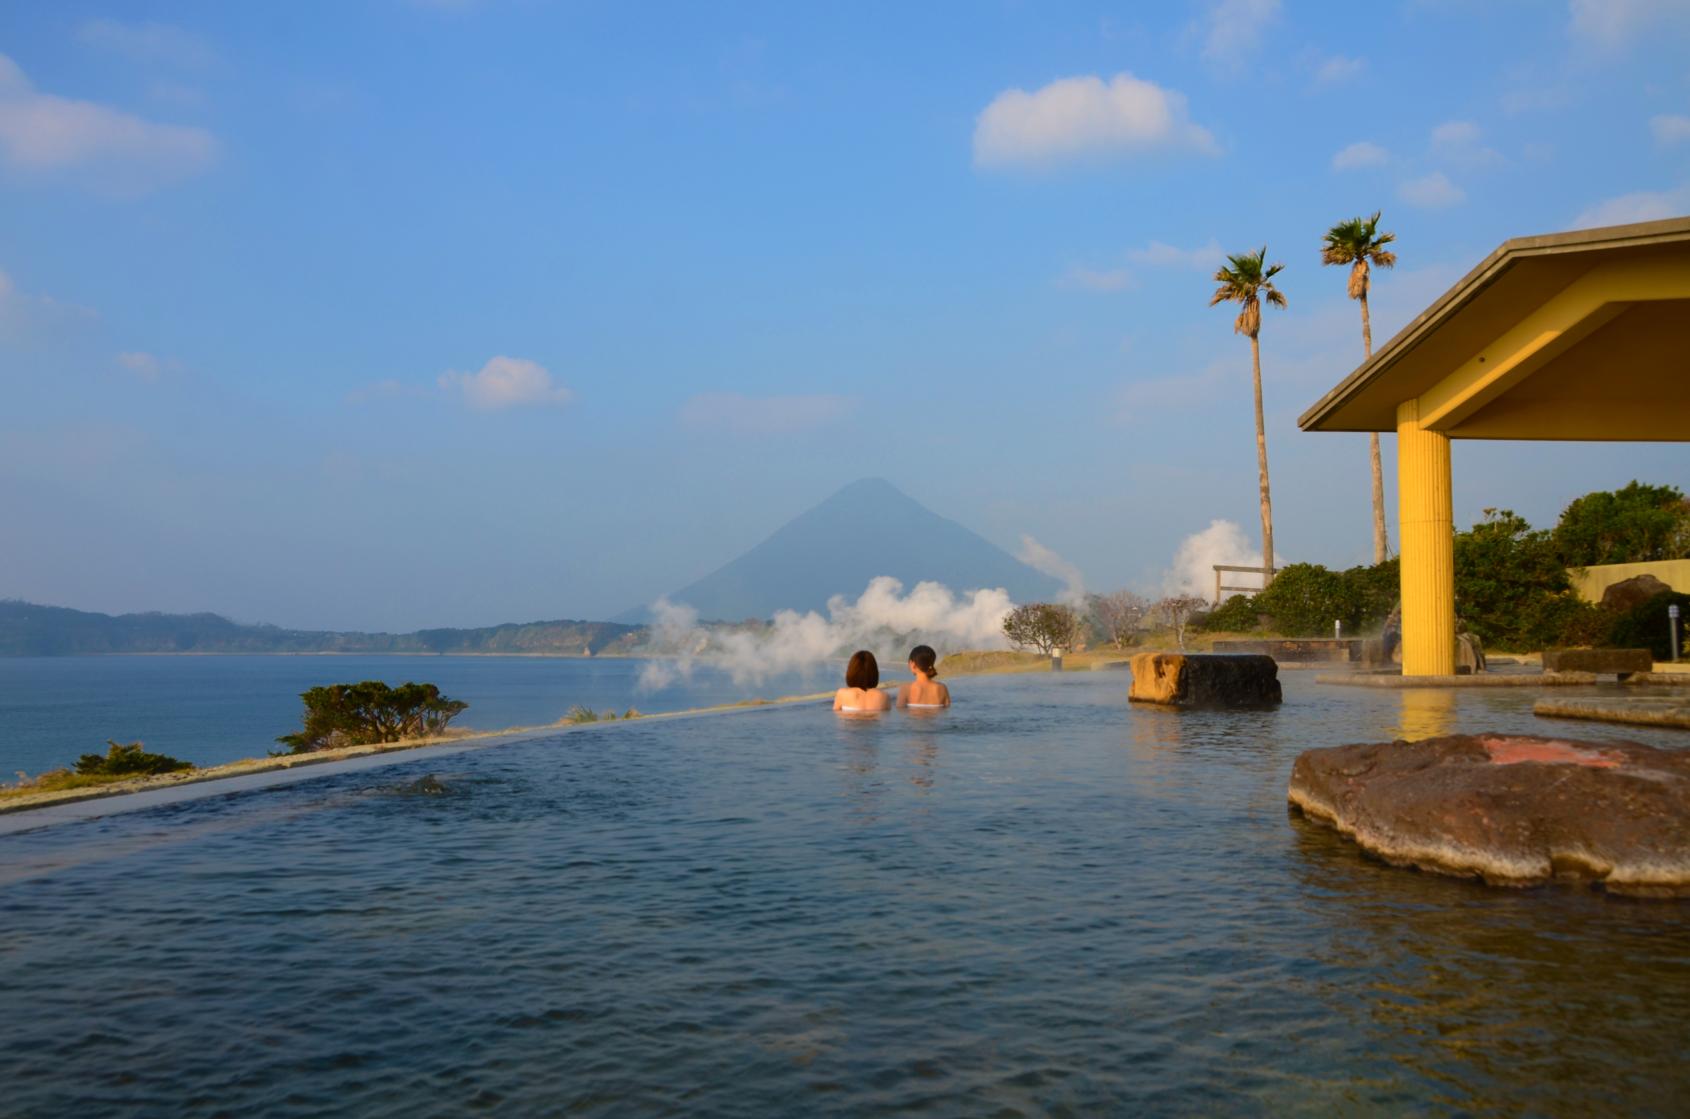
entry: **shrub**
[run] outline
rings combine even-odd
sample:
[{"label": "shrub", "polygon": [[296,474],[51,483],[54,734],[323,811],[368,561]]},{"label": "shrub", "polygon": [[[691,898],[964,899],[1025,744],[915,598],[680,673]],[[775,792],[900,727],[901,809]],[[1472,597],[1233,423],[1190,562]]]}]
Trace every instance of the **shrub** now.
[{"label": "shrub", "polygon": [[1256,606],[1256,596],[1238,594],[1230,597],[1205,617],[1203,629],[1213,632],[1248,632],[1259,628],[1259,612]]},{"label": "shrub", "polygon": [[1281,569],[1267,589],[1254,596],[1233,596],[1207,617],[1205,629],[1245,632],[1260,628],[1260,615],[1270,616],[1274,632],[1287,636],[1323,636],[1331,634],[1333,621],[1342,622],[1345,634],[1356,635],[1380,626],[1398,599],[1399,561],[1395,558],[1377,566],[1356,567],[1338,573],[1316,564],[1293,564]]},{"label": "shrub", "polygon": [[74,772],[81,776],[118,778],[162,774],[195,768],[193,764],[166,755],[144,752],[142,742],[120,744],[113,740],[108,740],[108,752],[104,755],[90,753],[81,755],[74,767]]},{"label": "shrub", "polygon": [[1563,634],[1588,613],[1573,593],[1550,532],[1532,529],[1528,522],[1509,510],[1485,509],[1484,519],[1465,532],[1457,533],[1454,540],[1455,594],[1457,611],[1466,627],[1490,648],[1519,650],[1538,649],[1563,643]]},{"label": "shrub", "polygon": [[277,741],[291,748],[289,752],[297,754],[331,748],[398,741],[405,738],[432,737],[444,732],[450,720],[467,708],[468,703],[444,698],[434,684],[407,683],[395,688],[376,680],[353,684],[341,684],[312,688],[301,695],[305,707],[304,726],[300,733],[278,737]]},{"label": "shrub", "polygon": [[[1665,661],[1671,656],[1667,609],[1669,605],[1678,605],[1680,613],[1679,623],[1682,628],[1690,614],[1690,594],[1669,591],[1658,595],[1615,618],[1608,634],[1608,643],[1616,647],[1650,649],[1656,660]],[[1681,628],[1680,636],[1681,653],[1684,645],[1684,632]]]},{"label": "shrub", "polygon": [[1647,485],[1634,481],[1619,490],[1591,492],[1571,502],[1563,512],[1552,536],[1560,561],[1570,567],[1683,558],[1690,547],[1690,504],[1676,487]]}]

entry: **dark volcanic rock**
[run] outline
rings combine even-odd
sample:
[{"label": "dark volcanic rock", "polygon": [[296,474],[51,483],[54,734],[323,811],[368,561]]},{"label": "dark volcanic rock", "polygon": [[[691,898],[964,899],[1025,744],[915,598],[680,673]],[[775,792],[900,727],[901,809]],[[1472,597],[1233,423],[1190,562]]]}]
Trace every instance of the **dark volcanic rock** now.
[{"label": "dark volcanic rock", "polygon": [[432,774],[431,774],[399,787],[397,791],[400,795],[413,796],[437,796],[444,795],[450,790]]},{"label": "dark volcanic rock", "polygon": [[1673,588],[1651,574],[1642,574],[1612,584],[1604,590],[1600,604],[1603,609],[1616,613],[1628,612],[1662,594],[1671,592]]},{"label": "dark volcanic rock", "polygon": [[1312,818],[1332,825],[1366,849],[1392,863],[1459,876],[1476,876],[1493,885],[1528,886],[1555,880],[1591,882],[1617,893],[1657,896],[1690,896],[1690,754],[1627,743],[1601,745],[1522,736],[1452,736],[1421,741],[1355,745],[1306,751],[1294,763],[1289,790],[1290,804]]},{"label": "dark volcanic rock", "polygon": [[1165,653],[1143,653],[1131,658],[1132,680],[1129,701],[1181,707],[1232,708],[1262,708],[1283,702],[1275,659],[1265,655],[1196,655]]},{"label": "dark volcanic rock", "polygon": [[1650,672],[1653,667],[1653,655],[1649,649],[1590,648],[1545,649],[1542,654],[1544,672],[1585,672],[1597,674],[1615,674],[1623,676],[1638,672]]}]

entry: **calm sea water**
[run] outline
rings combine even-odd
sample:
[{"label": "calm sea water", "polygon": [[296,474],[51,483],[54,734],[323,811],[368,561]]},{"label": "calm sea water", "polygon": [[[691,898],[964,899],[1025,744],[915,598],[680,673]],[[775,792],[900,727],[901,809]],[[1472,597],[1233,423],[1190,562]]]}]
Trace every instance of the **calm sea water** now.
[{"label": "calm sea water", "polygon": [[576,703],[598,710],[674,711],[746,698],[801,693],[832,685],[837,665],[741,684],[722,671],[703,668],[658,690],[640,686],[640,672],[647,662],[630,659],[430,656],[107,656],[99,657],[0,658],[0,780],[70,764],[83,752],[104,752],[106,740],[143,741],[148,748],[205,766],[260,755],[277,748],[274,738],[298,730],[303,712],[299,694],[313,686],[376,679],[392,684],[414,681],[436,683],[446,695],[471,704],[453,725],[481,729],[542,725],[558,720]]},{"label": "calm sea water", "polygon": [[[1524,693],[1377,693],[1323,688],[1289,673],[1286,706],[1274,712],[1183,714],[1127,708],[1121,675],[953,680],[958,707],[935,717],[843,721],[818,705],[592,728],[445,758],[0,838],[0,1110],[15,1116],[850,1115],[1344,1114],[1681,1115],[1690,1092],[1690,907],[1560,889],[1506,891],[1385,867],[1286,812],[1290,761],[1303,747],[1459,729],[1601,734],[1595,727],[1535,721]],[[397,791],[429,771],[450,789],[432,798]]]}]

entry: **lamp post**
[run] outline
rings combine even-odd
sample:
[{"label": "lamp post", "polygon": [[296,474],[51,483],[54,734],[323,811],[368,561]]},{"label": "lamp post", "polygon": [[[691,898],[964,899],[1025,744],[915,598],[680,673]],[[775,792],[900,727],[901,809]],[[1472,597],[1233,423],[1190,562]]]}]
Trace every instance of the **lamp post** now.
[{"label": "lamp post", "polygon": [[1671,660],[1676,663],[1679,659],[1680,652],[1679,637],[1679,625],[1680,609],[1677,604],[1669,604],[1668,609]]}]

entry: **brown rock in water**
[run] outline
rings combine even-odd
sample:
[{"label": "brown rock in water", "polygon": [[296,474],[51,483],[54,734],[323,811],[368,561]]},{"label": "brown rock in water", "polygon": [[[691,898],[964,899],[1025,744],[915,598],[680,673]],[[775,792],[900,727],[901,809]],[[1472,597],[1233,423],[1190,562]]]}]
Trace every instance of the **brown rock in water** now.
[{"label": "brown rock in water", "polygon": [[1647,673],[1653,669],[1653,654],[1647,649],[1591,648],[1544,649],[1541,660],[1545,672],[1584,672],[1596,674],[1614,674],[1623,678],[1637,672]]},{"label": "brown rock in water", "polygon": [[1354,745],[1305,751],[1294,763],[1288,795],[1291,804],[1311,818],[1329,824],[1387,862],[1451,875],[1477,877],[1492,885],[1529,886],[1559,880],[1597,884],[1612,892],[1648,896],[1690,896],[1690,752],[1660,750],[1635,743],[1593,744],[1525,736],[1452,736],[1421,741]]},{"label": "brown rock in water", "polygon": [[1181,707],[1238,708],[1258,708],[1282,703],[1282,693],[1274,659],[1264,655],[1197,655],[1162,653],[1136,654],[1131,661],[1132,678],[1129,701]]},{"label": "brown rock in water", "polygon": [[1604,590],[1600,604],[1603,609],[1616,613],[1627,612],[1663,593],[1670,592],[1673,588],[1653,575],[1641,574],[1610,585]]}]

